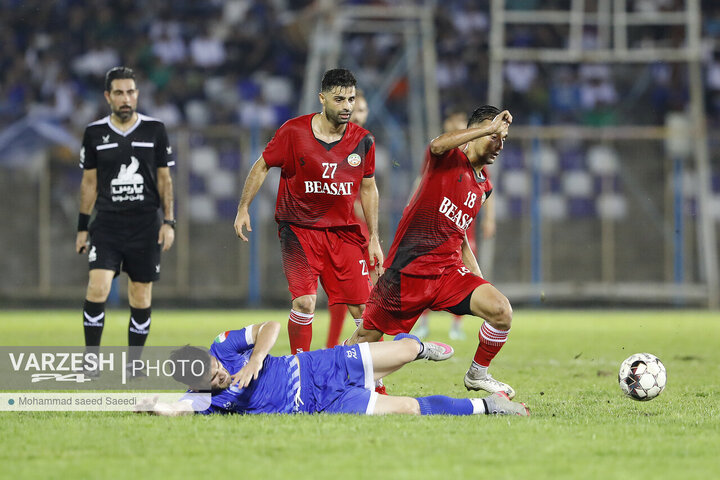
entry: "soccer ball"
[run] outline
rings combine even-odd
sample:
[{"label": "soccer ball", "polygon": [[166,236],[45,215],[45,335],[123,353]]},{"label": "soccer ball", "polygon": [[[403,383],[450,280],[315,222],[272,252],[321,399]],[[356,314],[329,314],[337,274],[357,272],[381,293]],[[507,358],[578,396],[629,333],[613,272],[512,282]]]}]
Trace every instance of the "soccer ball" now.
[{"label": "soccer ball", "polygon": [[635,400],[642,401],[648,401],[658,396],[664,389],[666,384],[667,378],[666,370],[662,362],[654,355],[647,353],[637,353],[629,357],[621,364],[618,377],[619,384],[621,389],[626,395]]}]

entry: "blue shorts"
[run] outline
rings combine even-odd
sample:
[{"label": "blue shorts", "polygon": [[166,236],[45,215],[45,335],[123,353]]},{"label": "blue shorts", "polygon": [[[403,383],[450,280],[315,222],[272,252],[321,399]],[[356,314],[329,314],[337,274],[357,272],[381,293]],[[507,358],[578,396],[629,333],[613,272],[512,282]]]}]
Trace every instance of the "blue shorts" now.
[{"label": "blue shorts", "polygon": [[374,372],[368,343],[349,346],[337,346],[331,349],[297,353],[300,366],[301,389],[299,411],[309,413],[323,412],[330,413],[373,414],[378,394],[374,391]]}]

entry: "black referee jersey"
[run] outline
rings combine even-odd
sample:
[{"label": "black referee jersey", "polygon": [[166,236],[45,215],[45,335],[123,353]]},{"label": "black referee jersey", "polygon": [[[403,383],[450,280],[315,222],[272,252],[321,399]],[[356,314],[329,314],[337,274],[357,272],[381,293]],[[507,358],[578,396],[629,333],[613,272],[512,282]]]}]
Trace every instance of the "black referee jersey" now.
[{"label": "black referee jersey", "polygon": [[157,168],[174,166],[175,162],[164,124],[160,121],[154,118],[139,114],[137,122],[124,133],[112,124],[109,116],[89,124],[85,129],[80,156],[80,166],[84,169],[97,169],[97,188],[98,192],[95,208],[100,212],[157,211],[161,205],[157,184]]}]

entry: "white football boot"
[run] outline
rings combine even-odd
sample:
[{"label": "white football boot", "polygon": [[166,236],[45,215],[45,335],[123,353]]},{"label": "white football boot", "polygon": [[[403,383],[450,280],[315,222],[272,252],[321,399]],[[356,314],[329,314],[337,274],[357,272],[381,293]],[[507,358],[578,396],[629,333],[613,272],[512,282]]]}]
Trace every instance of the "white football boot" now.
[{"label": "white football boot", "polygon": [[507,384],[506,384],[495,379],[488,373],[482,378],[476,378],[471,375],[470,369],[465,375],[464,380],[464,384],[467,390],[473,390],[477,391],[482,390],[491,393],[504,392],[511,401],[515,396],[515,392],[513,388]]},{"label": "white football boot", "polygon": [[491,415],[507,415],[530,416],[529,410],[524,403],[514,402],[510,400],[506,393],[501,391],[483,399],[487,408],[486,414]]},{"label": "white football boot", "polygon": [[435,361],[442,361],[448,359],[454,355],[454,350],[452,346],[439,342],[422,342],[423,348],[423,352],[417,356],[417,359],[425,359]]}]

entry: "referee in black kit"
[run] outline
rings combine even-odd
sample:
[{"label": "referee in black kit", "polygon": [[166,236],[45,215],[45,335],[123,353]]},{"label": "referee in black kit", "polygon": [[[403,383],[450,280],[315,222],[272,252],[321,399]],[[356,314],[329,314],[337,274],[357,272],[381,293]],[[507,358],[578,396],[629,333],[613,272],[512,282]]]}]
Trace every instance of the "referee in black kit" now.
[{"label": "referee in black kit", "polygon": [[[105,305],[113,279],[122,270],[128,273],[129,281],[128,293],[130,308],[128,339],[129,346],[143,347],[147,338],[151,322],[152,283],[159,279],[161,250],[166,252],[174,243],[173,187],[169,167],[175,164],[164,124],[160,121],[136,112],[138,93],[133,69],[121,66],[110,69],[106,74],[104,96],[111,109],[110,115],[88,125],[85,130],[80,157],[80,166],[84,169],[82,178],[76,250],[79,254],[88,253],[89,279],[83,310],[83,320],[85,341],[88,351],[98,351],[104,325]],[[138,356],[141,348],[131,349],[130,362]],[[98,212],[90,226],[88,222],[94,206]]]}]

